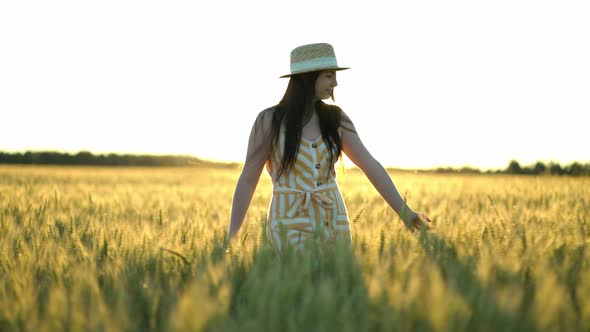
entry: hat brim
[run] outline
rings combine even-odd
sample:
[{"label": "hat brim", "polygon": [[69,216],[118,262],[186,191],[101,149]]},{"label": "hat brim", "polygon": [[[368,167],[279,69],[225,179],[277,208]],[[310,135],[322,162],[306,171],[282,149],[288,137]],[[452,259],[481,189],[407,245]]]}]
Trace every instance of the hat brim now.
[{"label": "hat brim", "polygon": [[321,71],[340,71],[350,69],[350,67],[332,67],[334,68],[329,68],[313,69],[307,70],[280,76],[280,78],[285,78],[295,76],[301,74],[312,72]]}]

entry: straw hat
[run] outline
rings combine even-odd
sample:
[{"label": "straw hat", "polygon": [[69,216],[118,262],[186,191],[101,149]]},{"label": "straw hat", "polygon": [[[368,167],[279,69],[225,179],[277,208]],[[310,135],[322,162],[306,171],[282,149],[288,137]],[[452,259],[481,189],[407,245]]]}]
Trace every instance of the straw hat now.
[{"label": "straw hat", "polygon": [[297,74],[323,70],[345,70],[350,68],[348,67],[338,67],[334,50],[330,44],[324,43],[318,43],[314,44],[310,44],[297,47],[291,52],[290,59],[290,67],[291,73],[286,75],[281,76],[281,78],[290,77]]}]

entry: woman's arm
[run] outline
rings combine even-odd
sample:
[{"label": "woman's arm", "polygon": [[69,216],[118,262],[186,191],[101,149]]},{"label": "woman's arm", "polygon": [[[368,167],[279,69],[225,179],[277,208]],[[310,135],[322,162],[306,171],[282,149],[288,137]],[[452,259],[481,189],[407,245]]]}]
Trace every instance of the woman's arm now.
[{"label": "woman's arm", "polygon": [[271,130],[272,113],[270,109],[260,113],[255,122],[252,128],[249,139],[246,159],[234,193],[229,227],[226,244],[236,235],[242,224],[256,188],[263,168],[270,155],[271,141],[270,136]]},{"label": "woman's arm", "polygon": [[430,222],[430,219],[422,213],[415,212],[408,206],[399,193],[389,175],[384,168],[369,152],[365,147],[356,131],[352,122],[343,112],[343,118],[342,143],[343,151],[352,162],[361,169],[373,185],[383,198],[400,217],[408,229],[419,229],[423,228],[427,229],[429,227],[423,221]]}]

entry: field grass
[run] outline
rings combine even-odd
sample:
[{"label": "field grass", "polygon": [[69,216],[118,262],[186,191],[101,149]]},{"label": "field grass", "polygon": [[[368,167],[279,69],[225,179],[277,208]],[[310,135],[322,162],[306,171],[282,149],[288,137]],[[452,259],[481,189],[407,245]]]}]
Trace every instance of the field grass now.
[{"label": "field grass", "polygon": [[430,331],[590,331],[590,178],[505,176],[499,175],[446,175],[395,173],[391,176],[412,207],[435,219],[432,231],[422,234],[408,233],[363,175],[351,169],[338,178],[350,214],[354,245],[352,249],[340,248],[334,253],[319,247],[300,254],[286,253],[280,262],[267,244],[263,228],[271,191],[270,179],[264,174],[238,238],[229,251],[223,249],[233,194],[239,171],[198,168],[123,168],[0,166],[0,331]]}]

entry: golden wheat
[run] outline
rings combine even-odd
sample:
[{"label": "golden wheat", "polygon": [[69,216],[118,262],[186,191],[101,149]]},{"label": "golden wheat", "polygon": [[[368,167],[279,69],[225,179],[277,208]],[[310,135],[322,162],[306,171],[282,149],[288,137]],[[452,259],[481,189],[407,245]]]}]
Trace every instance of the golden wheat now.
[{"label": "golden wheat", "polygon": [[590,178],[505,176],[499,175],[447,175],[395,173],[391,176],[412,207],[426,213],[435,220],[432,231],[422,234],[409,234],[362,174],[348,169],[339,183],[351,218],[353,249],[339,248],[335,255],[317,247],[301,254],[288,253],[279,261],[267,245],[263,229],[271,190],[268,177],[263,175],[238,239],[227,252],[223,247],[235,184],[240,170],[196,168],[127,168],[0,166],[0,331],[185,331],[204,330],[227,331],[447,331],[451,330],[522,331],[590,330],[590,259],[589,246]]}]

